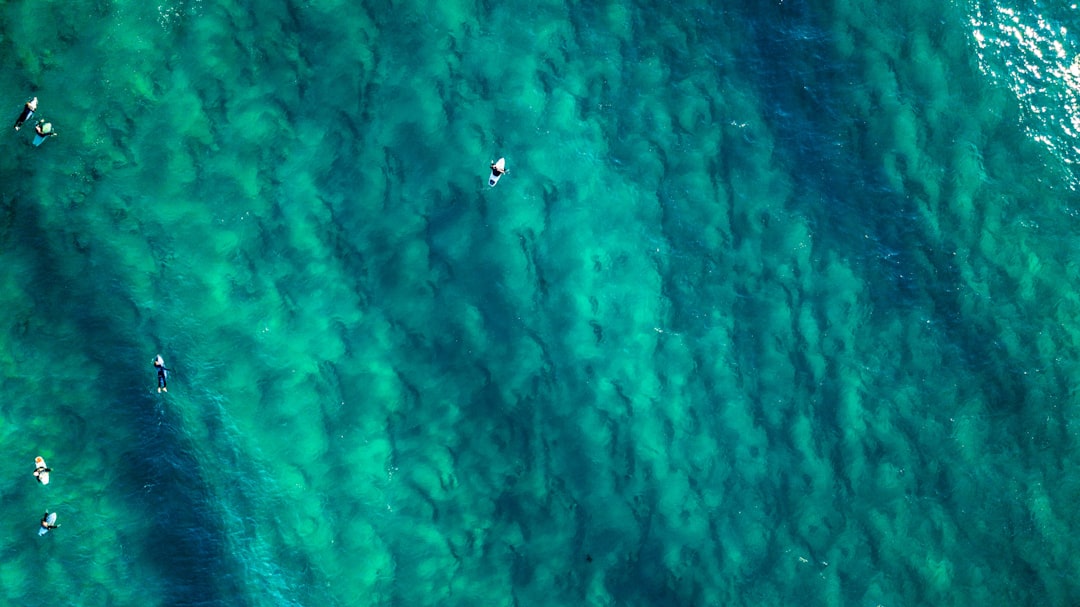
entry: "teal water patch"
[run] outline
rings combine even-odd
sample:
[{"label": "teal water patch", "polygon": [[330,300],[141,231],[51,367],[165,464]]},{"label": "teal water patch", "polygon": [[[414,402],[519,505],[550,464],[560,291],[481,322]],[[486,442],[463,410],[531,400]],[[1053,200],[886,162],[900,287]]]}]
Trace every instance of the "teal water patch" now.
[{"label": "teal water patch", "polygon": [[[706,605],[811,602],[832,605],[1076,602],[1069,573],[1075,311],[1071,191],[1060,121],[1032,122],[972,29],[1007,33],[1016,23],[985,7],[829,2],[725,7],[620,3],[438,6],[271,3],[258,7],[179,0],[160,5],[8,4],[0,12],[11,120],[31,94],[61,135],[34,149],[28,129],[10,133],[0,211],[1,296],[7,322],[0,336],[0,442],[6,450],[1,578],[17,604],[230,605],[470,604]],[[157,393],[150,359],[161,352],[171,370],[168,393]],[[62,527],[38,539],[35,526],[45,508],[59,512]],[[38,487],[31,475],[35,454],[55,468],[52,484]],[[489,188],[488,162],[505,156],[511,173]]]}]

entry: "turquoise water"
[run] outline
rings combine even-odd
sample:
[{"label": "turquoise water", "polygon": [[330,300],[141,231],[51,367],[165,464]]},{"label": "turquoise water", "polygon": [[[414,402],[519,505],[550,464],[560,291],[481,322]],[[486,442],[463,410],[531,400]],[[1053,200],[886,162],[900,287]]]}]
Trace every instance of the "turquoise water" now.
[{"label": "turquoise water", "polygon": [[[1074,292],[1080,116],[1080,43],[1074,6],[1027,1],[694,3],[257,3],[174,0],[159,4],[38,1],[0,6],[1,87],[12,122],[30,94],[60,135],[34,149],[30,129],[8,133],[0,210],[0,457],[0,580],[7,603],[21,605],[838,605],[1066,605],[1079,603],[1074,475],[1080,299]],[[160,352],[173,372],[167,394],[157,394],[150,360]],[[488,163],[503,155],[511,172],[494,189],[486,185]],[[62,527],[39,539],[36,523],[44,509],[57,510]],[[38,454],[55,470],[47,488],[30,476]]]}]

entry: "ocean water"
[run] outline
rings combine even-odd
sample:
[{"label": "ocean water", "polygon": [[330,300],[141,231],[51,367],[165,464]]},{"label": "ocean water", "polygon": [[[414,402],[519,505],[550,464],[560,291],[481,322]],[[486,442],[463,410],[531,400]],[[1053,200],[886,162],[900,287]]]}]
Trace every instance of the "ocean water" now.
[{"label": "ocean water", "polygon": [[[0,86],[11,121],[31,94],[60,135],[34,149],[31,128],[8,132],[0,172],[0,583],[5,604],[25,606],[389,606],[1072,605],[1080,602],[1076,507],[1080,360],[1077,164],[1080,159],[1080,14],[1072,3],[1028,0],[911,1],[410,3],[19,0],[0,5]],[[160,352],[172,370],[168,394],[157,394],[151,359]],[[510,171],[494,189],[486,185],[488,162],[504,155]],[[38,538],[36,524],[45,508],[59,513],[60,529]],[[46,488],[30,476],[38,454],[55,470]]]}]

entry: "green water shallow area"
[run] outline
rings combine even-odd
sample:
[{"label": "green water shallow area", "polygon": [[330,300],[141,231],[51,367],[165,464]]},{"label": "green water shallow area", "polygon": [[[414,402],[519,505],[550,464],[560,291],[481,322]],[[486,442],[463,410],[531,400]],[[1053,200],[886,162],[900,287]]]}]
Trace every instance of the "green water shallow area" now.
[{"label": "green water shallow area", "polygon": [[[394,3],[172,0],[156,3],[22,0],[0,6],[0,87],[12,121],[32,94],[59,135],[34,148],[32,128],[7,132],[0,177],[0,579],[6,603],[25,606],[680,605],[1068,605],[1080,602],[1074,521],[1079,315],[1074,127],[1080,88],[1075,10],[1021,2],[873,3],[857,0],[792,2]],[[168,393],[157,393],[151,359],[160,352],[171,370]],[[60,528],[38,538],[35,526],[45,508],[59,513]],[[503,156],[510,171],[494,189],[487,186],[488,163]],[[54,469],[50,486],[39,486],[30,474],[38,454]]]}]

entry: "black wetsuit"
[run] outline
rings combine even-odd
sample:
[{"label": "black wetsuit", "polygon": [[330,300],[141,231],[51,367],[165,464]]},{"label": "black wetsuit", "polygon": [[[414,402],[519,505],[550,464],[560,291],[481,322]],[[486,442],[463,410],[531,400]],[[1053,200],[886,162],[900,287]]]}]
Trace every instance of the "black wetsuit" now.
[{"label": "black wetsuit", "polygon": [[154,364],[157,370],[158,388],[167,388],[167,373],[168,369],[161,365]]},{"label": "black wetsuit", "polygon": [[22,126],[25,121],[31,118],[34,114],[35,110],[31,108],[29,103],[27,103],[19,117],[14,124],[14,128],[17,130]]}]

